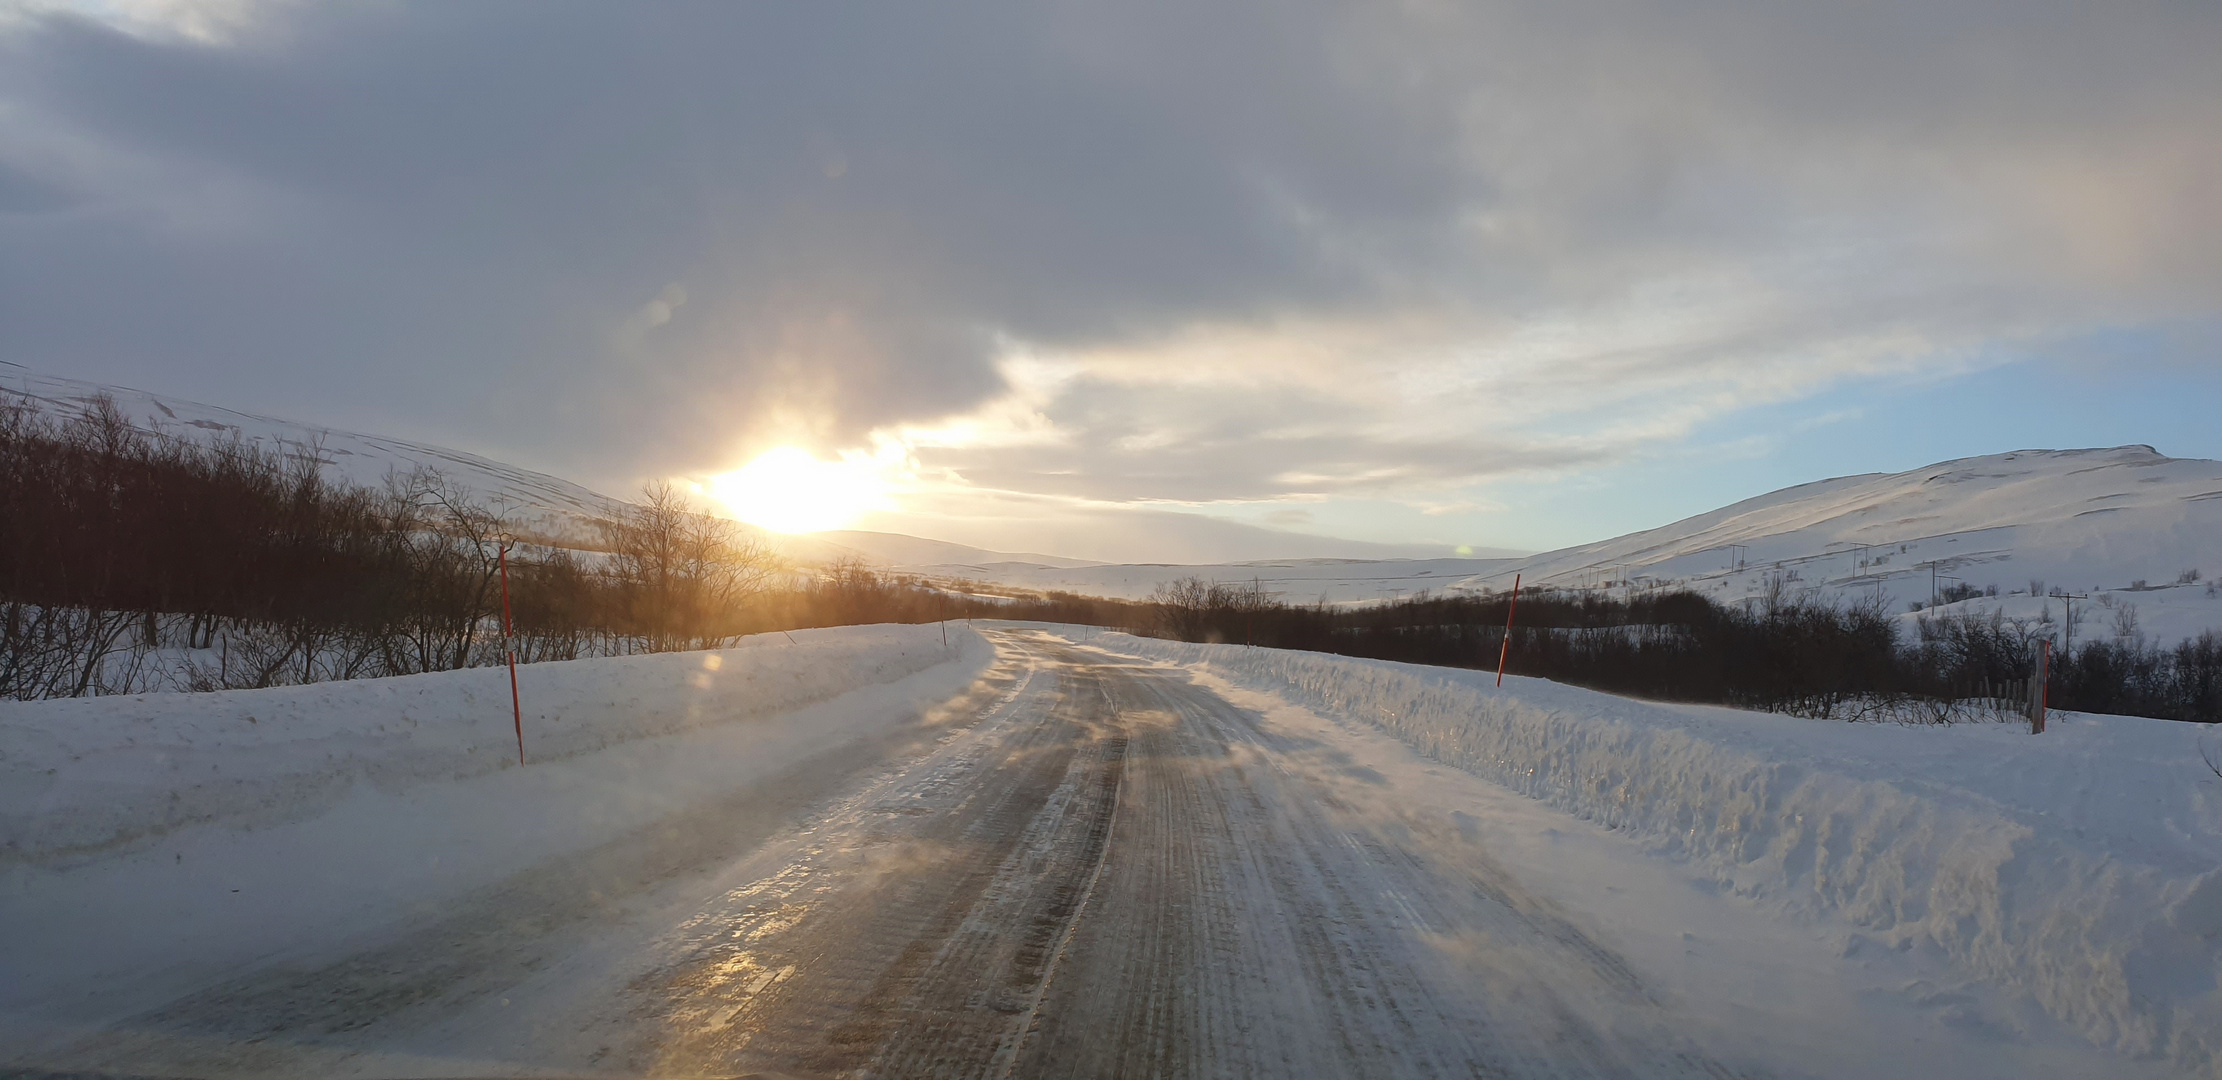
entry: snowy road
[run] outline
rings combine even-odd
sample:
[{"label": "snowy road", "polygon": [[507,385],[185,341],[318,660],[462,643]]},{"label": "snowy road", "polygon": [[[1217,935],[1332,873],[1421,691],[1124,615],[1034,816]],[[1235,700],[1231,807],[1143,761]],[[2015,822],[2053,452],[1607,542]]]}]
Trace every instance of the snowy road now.
[{"label": "snowy road", "polygon": [[416,1075],[1459,1076],[1743,1076],[1687,1046],[1634,969],[1494,865],[1479,847],[1364,808],[1363,792],[1381,779],[1331,743],[1276,729],[1174,671],[1110,657],[1035,631],[993,631],[1001,662],[940,724],[822,754],[776,779],[578,856],[537,868],[334,957],[303,964],[280,957],[39,1056],[41,1068],[185,1075]]}]

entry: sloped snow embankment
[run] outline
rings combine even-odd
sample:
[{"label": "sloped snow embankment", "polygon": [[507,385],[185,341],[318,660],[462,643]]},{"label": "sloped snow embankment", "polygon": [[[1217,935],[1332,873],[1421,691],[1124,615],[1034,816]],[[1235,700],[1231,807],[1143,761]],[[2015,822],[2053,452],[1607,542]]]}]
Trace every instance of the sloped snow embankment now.
[{"label": "sloped snow embankment", "polygon": [[[297,819],[338,801],[359,785],[392,792],[430,781],[463,780],[518,765],[507,672],[497,667],[250,691],[50,700],[0,705],[0,863],[43,864],[95,856],[185,827],[209,822],[260,823]],[[958,642],[978,651],[985,645],[967,632],[945,648],[937,626],[854,627],[756,636],[732,649],[534,664],[521,668],[525,755],[536,764],[562,760],[631,740],[776,716],[857,688],[891,682],[951,659]]]},{"label": "sloped snow embankment", "polygon": [[918,737],[994,663],[995,649],[970,629],[926,625],[849,627],[760,636],[728,650],[534,664],[520,669],[529,768],[517,767],[506,670],[482,669],[265,690],[0,704],[0,923],[23,932],[0,935],[0,1044],[20,1045],[170,1000],[207,980],[280,955],[303,963],[334,954],[518,872],[628,837],[739,792],[763,791],[771,812],[811,795],[782,776],[835,778],[876,764],[889,747]]},{"label": "sloped snow embankment", "polygon": [[2128,717],[2058,714],[2044,737],[2007,725],[1922,728],[1832,723],[1713,707],[1653,704],[1516,676],[1494,689],[1492,674],[1285,651],[1101,636],[1097,646],[1200,669],[1321,713],[1367,720],[1426,755],[1587,819],[1637,836],[1746,897],[1849,922],[1865,940],[1932,952],[1970,976],[2023,996],[2101,1045],[2213,1073],[2222,1067],[2222,804],[2222,785],[2199,758],[2201,726]]}]

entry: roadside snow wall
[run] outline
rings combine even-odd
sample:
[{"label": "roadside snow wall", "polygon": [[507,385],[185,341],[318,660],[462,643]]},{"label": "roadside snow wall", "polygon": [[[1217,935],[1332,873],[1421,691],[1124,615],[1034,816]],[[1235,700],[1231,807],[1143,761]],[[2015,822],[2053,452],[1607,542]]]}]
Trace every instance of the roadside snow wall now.
[{"label": "roadside snow wall", "polygon": [[1384,729],[1427,756],[1643,840],[1687,862],[1724,887],[1761,901],[1822,912],[1856,925],[1850,949],[1868,942],[1936,951],[1969,975],[2020,993],[2098,1043],[2214,1075],[2222,1072],[2222,783],[2200,760],[2202,726],[2119,716],[2058,715],[2043,737],[2016,726],[1911,727],[1836,723],[1710,707],[1648,703],[1511,675],[1499,691],[1489,673],[1224,645],[1195,645],[1104,634],[1094,645],[1194,669],[1327,715],[1360,719]]},{"label": "roadside snow wall", "polygon": [[[342,801],[358,786],[390,793],[437,781],[464,780],[518,766],[508,672],[501,667],[257,690],[0,703],[0,867],[67,865],[129,849],[189,826],[218,822],[248,826],[301,819]],[[961,658],[982,667],[992,650],[975,633],[953,629],[946,647],[938,625],[847,627],[758,635],[731,649],[533,664],[519,668],[526,756],[537,765],[565,760],[625,742],[701,728],[763,720]]]}]

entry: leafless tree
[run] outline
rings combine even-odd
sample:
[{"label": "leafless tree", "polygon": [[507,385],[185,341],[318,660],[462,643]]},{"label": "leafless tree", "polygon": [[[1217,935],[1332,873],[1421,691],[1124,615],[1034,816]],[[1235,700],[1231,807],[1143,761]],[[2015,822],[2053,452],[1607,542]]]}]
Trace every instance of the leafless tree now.
[{"label": "leafless tree", "polygon": [[611,574],[622,596],[627,627],[654,652],[716,647],[743,633],[747,606],[766,590],[781,562],[763,541],[736,528],[732,522],[694,512],[676,488],[659,480],[644,487],[640,504],[604,528],[611,555]]}]

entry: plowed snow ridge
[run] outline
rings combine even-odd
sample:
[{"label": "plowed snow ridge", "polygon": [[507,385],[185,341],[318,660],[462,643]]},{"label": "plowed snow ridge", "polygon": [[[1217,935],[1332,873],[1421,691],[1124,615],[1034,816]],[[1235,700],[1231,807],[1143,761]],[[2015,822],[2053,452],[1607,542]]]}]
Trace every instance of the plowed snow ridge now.
[{"label": "plowed snow ridge", "polygon": [[1967,972],[2024,995],[2099,1044],[2208,1071],[2222,1063],[2222,810],[2212,794],[2222,790],[2198,753],[2204,726],[2130,717],[2057,714],[2044,737],[2007,725],[1926,728],[1835,723],[1709,707],[1647,703],[1516,676],[1495,690],[1492,674],[1294,652],[1101,635],[1098,647],[1198,669],[1322,713],[1365,718],[1426,755],[1608,827],[1633,833],[1747,896],[1848,919],[1878,945],[1933,950]]},{"label": "plowed snow ridge", "polygon": [[[344,798],[359,785],[384,792],[478,776],[517,765],[507,672],[489,668],[247,691],[11,702],[0,708],[0,863],[43,863],[106,852],[191,825],[222,821],[251,824],[301,819]],[[527,668],[523,701],[526,752],[534,763],[554,762],[631,741],[703,727],[768,719],[859,688],[886,684],[950,660],[966,647],[978,661],[987,647],[968,631],[958,631],[946,646],[936,625],[859,627],[759,635],[733,649],[533,664]]]}]

